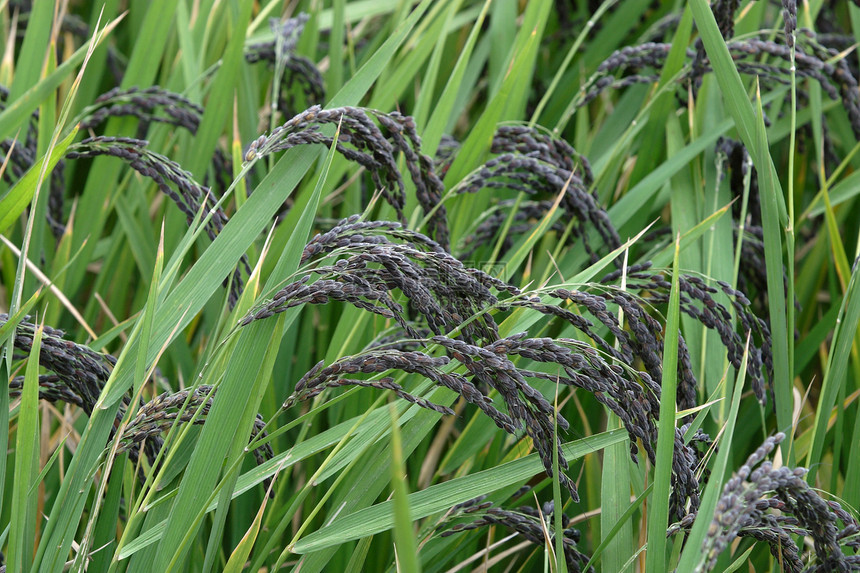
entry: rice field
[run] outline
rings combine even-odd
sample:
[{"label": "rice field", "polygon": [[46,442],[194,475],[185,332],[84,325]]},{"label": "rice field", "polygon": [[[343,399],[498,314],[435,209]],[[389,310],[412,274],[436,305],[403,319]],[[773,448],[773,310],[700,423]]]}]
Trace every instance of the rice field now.
[{"label": "rice field", "polygon": [[664,2],[645,0],[364,0],[77,2],[5,1],[0,6],[0,361],[8,391],[1,392],[0,571],[210,572],[273,571],[823,572],[860,570],[860,270],[860,184],[859,3],[732,0]]}]

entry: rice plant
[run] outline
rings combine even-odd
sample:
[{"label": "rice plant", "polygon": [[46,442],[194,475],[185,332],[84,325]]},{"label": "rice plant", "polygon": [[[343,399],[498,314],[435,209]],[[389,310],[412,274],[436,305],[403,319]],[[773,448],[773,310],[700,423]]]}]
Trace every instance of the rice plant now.
[{"label": "rice plant", "polygon": [[3,52],[0,73],[0,352],[7,391],[0,392],[0,442],[8,451],[0,469],[0,571],[675,571],[860,571],[860,352],[860,218],[857,211],[860,123],[859,3],[727,0],[679,2],[539,0],[313,0],[242,2],[9,2],[0,5]]}]

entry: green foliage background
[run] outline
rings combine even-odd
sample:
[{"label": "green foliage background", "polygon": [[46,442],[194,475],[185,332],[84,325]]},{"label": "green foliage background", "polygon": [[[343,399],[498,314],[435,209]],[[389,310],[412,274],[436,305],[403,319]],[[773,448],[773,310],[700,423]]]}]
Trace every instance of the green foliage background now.
[{"label": "green foliage background", "polygon": [[[707,533],[724,484],[769,435],[783,431],[787,437],[772,455],[780,465],[808,467],[807,483],[857,517],[860,500],[860,458],[858,322],[858,142],[848,104],[858,88],[843,75],[836,99],[803,64],[762,52],[743,60],[730,48],[758,38],[785,47],[783,8],[766,1],[708,2],[453,0],[150,1],[2,3],[0,83],[8,88],[0,115],[0,140],[10,143],[35,129],[36,152],[26,174],[5,163],[0,190],[0,302],[4,381],[25,376],[19,394],[0,393],[0,442],[9,452],[0,465],[0,543],[9,571],[263,571],[410,571],[567,569],[556,544],[531,544],[499,525],[442,537],[439,532],[469,520],[445,512],[484,493],[500,508],[556,501],[547,528],[560,531],[562,510],[582,533],[576,546],[600,571],[706,569]],[[692,527],[668,538],[674,400],[662,401],[656,463],[631,461],[629,435],[592,395],[570,388],[538,387],[572,424],[560,437],[581,499],[578,504],[545,473],[528,435],[503,433],[483,413],[418,375],[399,374],[395,380],[410,393],[455,407],[456,416],[441,416],[373,388],[337,388],[283,412],[281,406],[313,365],[357,353],[392,329],[393,322],[342,303],[298,307],[240,328],[236,325],[296,273],[306,242],[352,213],[380,221],[397,218],[360,166],[320,144],[262,156],[246,155],[250,143],[316,102],[327,108],[352,106],[413,116],[424,154],[434,157],[452,135],[461,147],[441,171],[453,254],[528,292],[562,285],[600,293],[597,281],[625,251],[630,265],[650,259],[674,281],[669,301],[650,310],[665,329],[664,348],[677,348],[681,332],[698,382],[696,421],[719,447],[701,469],[704,506]],[[518,235],[507,217],[500,233],[468,255],[464,240],[506,199],[526,200],[510,189],[460,195],[453,192],[491,157],[492,136],[500,125],[528,125],[567,141],[593,166],[595,194],[627,248],[612,253],[591,233],[602,260],[591,260],[560,210],[550,209]],[[63,233],[55,236],[48,221],[51,170],[88,135],[136,137],[142,128],[137,116],[112,117],[94,130],[78,129],[101,94],[115,88],[159,86],[203,107],[196,132],[153,121],[143,133],[149,150],[175,162],[199,183],[224,180],[230,191],[218,197],[230,221],[210,241],[203,209],[191,224],[153,182],[114,157],[64,161]],[[718,334],[679,312],[679,274],[737,283],[747,272],[751,306],[770,324],[774,372],[765,407],[752,396],[744,369],[731,368]],[[39,363],[13,350],[12,333],[26,320],[65,330],[65,338],[118,358],[91,416],[73,405],[38,400]],[[116,451],[115,421],[127,391],[145,400],[203,383],[219,387],[204,424],[171,426],[158,469]],[[798,52],[856,70],[860,7],[812,0],[796,8],[796,23],[821,34],[813,40],[798,37]],[[319,103],[297,78],[281,101],[276,97],[285,68],[248,62],[245,54],[276,36],[268,21],[282,22],[304,11],[309,17],[292,53],[317,66],[326,94]],[[719,554],[714,570],[779,569],[780,558],[748,536]],[[665,42],[661,65],[643,61],[641,83],[600,67],[617,49]],[[502,335],[572,336],[549,319],[522,310],[496,313]],[[738,191],[717,154],[721,136],[740,141],[749,155]],[[734,236],[748,221],[752,196],[760,211],[760,259],[746,257]],[[267,424],[274,458],[258,466],[246,449],[257,412]],[[405,176],[408,227],[430,233],[413,181]],[[234,308],[224,284],[244,255],[253,270]],[[675,395],[677,354],[664,355],[663,397]],[[690,85],[696,50],[708,60],[699,85]],[[582,100],[602,76],[616,80],[586,104]],[[841,38],[839,51],[813,51],[828,35]],[[727,7],[734,29],[728,45],[721,31]],[[509,498],[526,482],[535,490],[514,504]],[[821,565],[809,551],[809,570]]]}]

